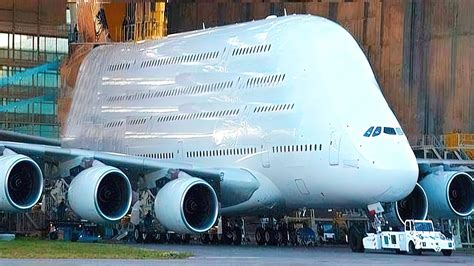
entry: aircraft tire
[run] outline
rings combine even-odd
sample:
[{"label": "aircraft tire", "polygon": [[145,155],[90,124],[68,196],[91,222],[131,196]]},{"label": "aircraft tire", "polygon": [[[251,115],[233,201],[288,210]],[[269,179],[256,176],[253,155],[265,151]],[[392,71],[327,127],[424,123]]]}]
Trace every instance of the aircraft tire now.
[{"label": "aircraft tire", "polygon": [[181,234],[180,237],[180,242],[183,244],[189,244],[190,242],[191,237],[190,236],[189,234]]},{"label": "aircraft tire", "polygon": [[267,228],[264,235],[265,237],[265,241],[266,245],[273,246],[277,244],[277,241],[275,232],[276,231],[271,228]]},{"label": "aircraft tire", "polygon": [[232,231],[232,243],[237,246],[241,245],[242,241],[242,230],[238,227],[236,225]]},{"label": "aircraft tire", "polygon": [[138,229],[140,228],[135,228],[134,231],[134,239],[136,243],[143,243],[144,240],[142,236],[142,232]]},{"label": "aircraft tire", "polygon": [[207,234],[201,234],[200,239],[201,239],[201,243],[205,245],[206,245],[210,244],[211,240],[210,242],[209,234],[205,233]]},{"label": "aircraft tire", "polygon": [[259,227],[256,230],[255,237],[257,244],[260,245],[260,246],[265,244],[264,233],[264,232],[263,228]]}]

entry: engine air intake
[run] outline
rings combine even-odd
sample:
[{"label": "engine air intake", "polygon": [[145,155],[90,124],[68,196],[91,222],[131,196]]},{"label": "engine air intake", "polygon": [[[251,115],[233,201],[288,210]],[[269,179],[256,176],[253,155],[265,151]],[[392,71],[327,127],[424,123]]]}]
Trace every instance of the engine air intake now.
[{"label": "engine air intake", "polygon": [[1,183],[4,189],[0,189],[0,210],[15,212],[16,211],[25,211],[33,207],[39,200],[42,194],[43,186],[43,176],[40,167],[29,157],[20,154],[0,156],[0,177],[3,181]]}]

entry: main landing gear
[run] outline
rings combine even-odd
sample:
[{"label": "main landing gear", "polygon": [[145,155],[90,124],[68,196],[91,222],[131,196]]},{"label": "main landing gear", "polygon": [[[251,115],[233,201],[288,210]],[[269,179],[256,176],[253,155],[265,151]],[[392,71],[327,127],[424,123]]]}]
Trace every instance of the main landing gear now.
[{"label": "main landing gear", "polygon": [[204,244],[216,244],[235,245],[237,246],[242,244],[243,239],[243,235],[242,224],[238,220],[232,221],[230,219],[222,218],[221,232],[215,228],[211,229],[208,233],[201,235],[201,242]]},{"label": "main landing gear", "polygon": [[[256,243],[261,246],[265,245],[270,246],[285,246],[290,243],[296,246],[296,234],[291,234],[291,233],[286,224],[282,223],[283,224],[278,224],[274,226],[272,225],[259,226],[256,228],[255,237]],[[294,235],[294,237],[291,236]]]}]

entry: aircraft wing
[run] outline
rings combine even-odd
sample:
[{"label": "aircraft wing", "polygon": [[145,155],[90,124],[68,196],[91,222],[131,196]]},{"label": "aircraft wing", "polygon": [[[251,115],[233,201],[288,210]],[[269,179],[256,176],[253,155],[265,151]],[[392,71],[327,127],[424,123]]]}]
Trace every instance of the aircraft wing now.
[{"label": "aircraft wing", "polygon": [[20,142],[24,143],[39,144],[54,146],[62,146],[60,141],[61,140],[28,135],[16,132],[8,131],[4,130],[0,130],[0,140],[7,141]]},{"label": "aircraft wing", "polygon": [[[160,222],[172,231],[191,233],[203,232],[211,227],[216,220],[218,209],[221,213],[235,215],[255,213],[266,213],[277,212],[283,203],[281,194],[274,184],[264,175],[247,169],[232,167],[215,167],[187,162],[147,158],[115,153],[69,148],[47,145],[0,141],[0,185],[8,183],[7,189],[0,189],[0,210],[13,211],[25,211],[33,206],[42,196],[43,178],[53,180],[66,179],[69,187],[67,198],[70,206],[81,218],[96,222],[116,222],[126,214],[130,206],[132,192],[142,192],[148,189],[156,189],[155,213]],[[189,225],[186,221],[195,221],[193,214],[202,220],[195,225]],[[190,201],[188,208],[184,208],[186,199]],[[1,193],[8,190],[10,195],[5,196]],[[20,200],[14,205],[15,197]],[[188,210],[196,207],[201,210]],[[208,215],[197,215],[203,212]]]},{"label": "aircraft wing", "polygon": [[61,163],[73,160],[80,160],[89,162],[98,161],[106,165],[115,167],[131,174],[145,174],[165,169],[177,169],[189,171],[195,174],[219,175],[218,169],[207,168],[188,163],[178,162],[173,162],[162,160],[146,158],[122,154],[96,151],[78,149],[64,148],[57,146],[34,144],[15,142],[0,141],[0,151],[2,152],[6,149],[10,150],[16,153],[25,155],[31,158],[41,165],[45,162]]}]

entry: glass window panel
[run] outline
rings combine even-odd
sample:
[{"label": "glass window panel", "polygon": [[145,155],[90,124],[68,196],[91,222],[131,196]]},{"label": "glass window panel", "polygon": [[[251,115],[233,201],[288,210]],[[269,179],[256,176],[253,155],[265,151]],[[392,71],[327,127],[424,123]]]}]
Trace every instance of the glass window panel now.
[{"label": "glass window panel", "polygon": [[397,128],[395,129],[398,135],[404,135],[403,130],[401,128]]},{"label": "glass window panel", "polygon": [[39,51],[44,52],[46,49],[46,38],[44,37],[38,37],[40,38],[39,41]]},{"label": "glass window panel", "polygon": [[45,47],[47,52],[56,52],[56,38],[48,37],[46,39],[46,45]]},{"label": "glass window panel", "polygon": [[0,48],[8,48],[8,33],[0,33]]},{"label": "glass window panel", "polygon": [[375,137],[381,134],[381,129],[382,131],[381,127],[376,127],[375,131],[373,133],[372,137]]},{"label": "glass window panel", "polygon": [[57,52],[60,53],[67,53],[68,51],[68,41],[69,40],[65,39],[60,38],[62,39],[57,39]]},{"label": "glass window panel", "polygon": [[396,132],[394,128],[388,127],[384,127],[383,131],[385,134],[392,135],[396,135]]},{"label": "glass window panel", "polygon": [[21,37],[21,45],[20,49],[29,51],[33,50],[33,37],[28,35],[20,35]]},{"label": "glass window panel", "polygon": [[364,137],[370,137],[370,135],[371,135],[374,128],[372,125],[366,132],[365,131]]},{"label": "glass window panel", "polygon": [[19,49],[21,46],[21,35],[14,35],[14,45],[15,49]]}]

